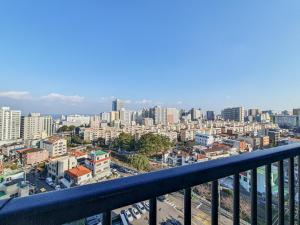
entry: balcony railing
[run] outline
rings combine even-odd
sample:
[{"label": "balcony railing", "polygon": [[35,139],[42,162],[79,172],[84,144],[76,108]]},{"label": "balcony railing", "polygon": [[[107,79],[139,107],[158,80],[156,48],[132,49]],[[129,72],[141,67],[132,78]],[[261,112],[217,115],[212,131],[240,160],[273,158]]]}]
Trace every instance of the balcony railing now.
[{"label": "balcony railing", "polygon": [[[0,202],[0,224],[7,225],[23,225],[60,224],[99,214],[100,212],[104,213],[103,222],[106,225],[111,224],[111,211],[134,203],[150,199],[149,225],[153,225],[157,224],[157,197],[166,194],[178,191],[184,189],[184,225],[191,225],[191,187],[212,181],[211,218],[212,225],[218,224],[219,196],[218,183],[218,179],[234,175],[233,190],[234,194],[233,201],[233,224],[240,224],[240,196],[239,173],[246,171],[251,170],[251,224],[257,224],[257,172],[256,168],[265,166],[266,220],[266,224],[272,224],[272,200],[271,177],[271,163],[277,163],[278,167],[278,220],[279,224],[284,224],[285,220],[284,215],[285,210],[284,197],[284,165],[283,160],[288,159],[289,213],[289,224],[293,225],[296,221],[300,222],[300,211],[299,200],[295,208],[295,169],[294,165],[295,157],[297,157],[298,175],[297,180],[300,181],[300,144],[295,144],[275,148],[267,150],[263,150],[223,159],[215,160],[192,165],[175,168],[124,178],[53,192],[35,195],[23,198],[10,199]],[[297,192],[299,193],[300,189],[298,187]],[[298,218],[296,219],[296,210]]]}]

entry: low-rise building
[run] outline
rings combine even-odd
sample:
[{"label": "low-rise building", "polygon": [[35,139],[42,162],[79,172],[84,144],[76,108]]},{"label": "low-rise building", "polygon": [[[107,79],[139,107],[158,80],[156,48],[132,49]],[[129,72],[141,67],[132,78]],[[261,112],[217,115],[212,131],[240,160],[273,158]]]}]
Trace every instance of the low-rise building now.
[{"label": "low-rise building", "polygon": [[86,161],[86,166],[93,172],[93,176],[95,176],[99,178],[102,178],[110,175],[111,174],[110,165],[110,153],[100,150],[96,150],[98,151],[92,151],[89,155],[87,160]]},{"label": "low-rise building", "polygon": [[195,138],[195,140],[196,144],[204,146],[211,146],[214,142],[214,137],[210,135],[200,133],[196,133]]},{"label": "low-rise building", "polygon": [[55,180],[57,180],[63,177],[65,172],[66,171],[71,169],[77,166],[77,161],[75,157],[73,156],[63,156],[59,157],[50,159],[48,163],[47,164],[47,168],[48,176]]},{"label": "low-rise building", "polygon": [[66,179],[71,183],[76,184],[74,185],[79,185],[88,184],[92,177],[92,171],[89,169],[83,166],[78,166],[76,167],[66,171],[65,174]]},{"label": "low-rise building", "polygon": [[26,166],[29,165],[36,165],[40,163],[44,162],[49,158],[49,154],[47,150],[43,149],[33,148],[27,148],[23,149],[17,150],[17,153],[19,157],[19,159],[22,165]]}]

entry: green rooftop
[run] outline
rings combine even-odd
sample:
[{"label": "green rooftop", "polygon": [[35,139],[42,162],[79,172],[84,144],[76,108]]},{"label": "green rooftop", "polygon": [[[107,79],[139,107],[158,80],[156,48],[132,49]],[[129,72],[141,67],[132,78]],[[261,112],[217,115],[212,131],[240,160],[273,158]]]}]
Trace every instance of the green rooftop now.
[{"label": "green rooftop", "polygon": [[95,154],[96,156],[100,156],[106,154],[108,153],[106,152],[101,150],[97,150],[96,152],[95,150]]}]

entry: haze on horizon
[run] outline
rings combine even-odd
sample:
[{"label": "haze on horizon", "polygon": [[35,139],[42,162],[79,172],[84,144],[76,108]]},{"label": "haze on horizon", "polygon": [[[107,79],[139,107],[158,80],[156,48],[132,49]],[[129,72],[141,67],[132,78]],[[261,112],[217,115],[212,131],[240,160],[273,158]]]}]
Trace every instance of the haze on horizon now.
[{"label": "haze on horizon", "polygon": [[84,2],[67,0],[63,1],[56,0],[45,2],[31,0],[14,4],[11,0],[0,4],[0,106],[9,106],[24,112],[59,113],[79,113],[94,114],[111,109],[111,101],[116,97],[124,100],[128,109],[137,109],[157,105],[163,105],[180,108],[194,107],[219,111],[224,107],[243,106],[247,108],[255,108],[281,110],[300,107],[300,66],[299,61],[300,57],[300,1],[285,2],[273,1],[272,3],[259,1],[203,2],[193,0],[188,2],[172,0],[160,1],[132,1],[104,2],[94,1]]}]

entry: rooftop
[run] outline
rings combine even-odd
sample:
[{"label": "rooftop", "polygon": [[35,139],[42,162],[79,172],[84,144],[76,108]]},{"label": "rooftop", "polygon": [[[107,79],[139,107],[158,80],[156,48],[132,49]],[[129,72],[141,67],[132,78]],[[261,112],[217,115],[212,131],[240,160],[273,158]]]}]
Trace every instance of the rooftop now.
[{"label": "rooftop", "polygon": [[78,166],[74,168],[67,171],[68,174],[72,177],[78,177],[91,173],[91,172],[92,171],[87,168],[83,166]]},{"label": "rooftop", "polygon": [[53,136],[49,138],[45,141],[43,142],[47,143],[52,144],[64,138],[61,137],[59,136]]},{"label": "rooftop", "polygon": [[109,153],[101,150],[97,150],[96,152],[95,150],[95,155],[98,156],[106,154],[107,154]]},{"label": "rooftop", "polygon": [[23,149],[17,150],[16,152],[23,154],[25,154],[35,152],[44,151],[44,149],[34,148],[25,148]]}]

